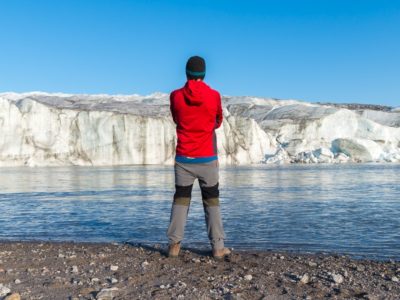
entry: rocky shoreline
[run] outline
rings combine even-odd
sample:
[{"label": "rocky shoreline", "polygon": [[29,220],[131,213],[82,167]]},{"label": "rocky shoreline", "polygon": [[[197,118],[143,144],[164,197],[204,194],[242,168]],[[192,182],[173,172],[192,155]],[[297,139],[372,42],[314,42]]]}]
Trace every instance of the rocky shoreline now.
[{"label": "rocky shoreline", "polygon": [[184,249],[178,259],[171,259],[165,256],[165,247],[160,245],[144,246],[125,244],[54,242],[0,242],[0,299],[14,300],[23,299],[97,299],[101,300],[112,299],[326,299],[400,299],[400,261],[390,261],[358,260],[341,255],[305,254],[279,252],[236,251],[222,262],[217,261],[210,257],[208,252]]}]

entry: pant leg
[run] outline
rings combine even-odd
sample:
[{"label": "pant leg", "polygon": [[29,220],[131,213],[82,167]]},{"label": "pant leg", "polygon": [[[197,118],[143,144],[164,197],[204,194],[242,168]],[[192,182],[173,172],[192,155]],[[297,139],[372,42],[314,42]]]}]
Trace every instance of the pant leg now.
[{"label": "pant leg", "polygon": [[196,177],[180,163],[175,163],[175,191],[174,198],[171,211],[170,222],[167,232],[167,236],[170,244],[179,243],[181,242],[184,236],[184,232],[191,198],[191,194],[194,181]]},{"label": "pant leg", "polygon": [[208,236],[213,249],[220,249],[224,248],[224,244],[225,234],[223,229],[223,225],[221,215],[219,200],[219,174],[218,161],[212,161],[214,162],[207,163],[206,166],[199,169],[199,182],[202,194],[203,204],[205,214],[205,218],[207,229]]}]

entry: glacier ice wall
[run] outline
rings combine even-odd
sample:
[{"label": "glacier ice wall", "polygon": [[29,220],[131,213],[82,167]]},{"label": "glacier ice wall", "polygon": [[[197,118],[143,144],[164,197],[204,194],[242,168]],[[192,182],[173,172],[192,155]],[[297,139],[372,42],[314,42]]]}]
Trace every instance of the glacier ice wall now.
[{"label": "glacier ice wall", "polygon": [[[170,117],[168,95],[159,93],[147,96],[131,95],[79,95],[32,92],[23,94],[7,93],[0,94],[0,166],[103,165],[150,164],[173,164],[176,140],[175,133],[175,126]],[[250,97],[223,97],[224,121],[217,134],[220,164],[290,163],[316,163],[381,161],[400,162],[400,114],[397,110],[351,109],[326,105],[320,105],[292,100],[279,100]]]}]

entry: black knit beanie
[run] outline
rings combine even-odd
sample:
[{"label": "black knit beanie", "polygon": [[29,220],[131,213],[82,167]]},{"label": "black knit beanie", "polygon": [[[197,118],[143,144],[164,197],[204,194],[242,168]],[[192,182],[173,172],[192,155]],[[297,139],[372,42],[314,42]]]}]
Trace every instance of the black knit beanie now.
[{"label": "black knit beanie", "polygon": [[205,75],[206,68],[205,61],[202,57],[197,56],[193,56],[188,59],[186,66],[186,74],[188,79],[204,79]]}]

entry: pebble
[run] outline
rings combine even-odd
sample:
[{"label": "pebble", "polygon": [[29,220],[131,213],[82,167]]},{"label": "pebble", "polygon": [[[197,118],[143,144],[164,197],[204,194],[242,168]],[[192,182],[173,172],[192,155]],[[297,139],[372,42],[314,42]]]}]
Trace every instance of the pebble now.
[{"label": "pebble", "polygon": [[236,294],[230,293],[226,295],[224,299],[227,300],[241,300],[243,299],[240,294]]},{"label": "pebble", "polygon": [[21,300],[20,294],[18,293],[13,293],[9,295],[4,298],[4,300]]},{"label": "pebble", "polygon": [[169,284],[165,285],[160,285],[160,288],[163,289],[168,289],[172,286]]},{"label": "pebble", "polygon": [[248,274],[244,276],[244,279],[248,281],[251,281],[253,277],[251,276],[253,275]]},{"label": "pebble", "polygon": [[230,292],[229,288],[225,287],[219,287],[217,290],[218,293],[221,294],[226,294]]},{"label": "pebble", "polygon": [[364,272],[365,270],[365,266],[363,265],[357,265],[356,268],[356,270],[360,272]]},{"label": "pebble", "polygon": [[186,282],[178,281],[174,286],[178,288],[179,289],[183,289],[187,287],[187,284],[185,283]]},{"label": "pebble", "polygon": [[145,261],[141,264],[142,268],[143,268],[147,267],[149,264],[147,261]]},{"label": "pebble", "polygon": [[276,273],[272,271],[268,271],[267,274],[269,276],[271,276],[275,274]]},{"label": "pebble", "polygon": [[96,298],[98,300],[112,300],[116,295],[118,291],[118,288],[114,287],[112,288],[105,288],[101,290],[97,293]]},{"label": "pebble", "polygon": [[91,281],[92,283],[96,283],[100,281],[100,279],[95,277],[96,278],[92,278]]},{"label": "pebble", "polygon": [[113,284],[114,284],[118,283],[118,279],[114,278],[111,278],[110,282]]},{"label": "pebble", "polygon": [[310,279],[309,275],[306,273],[301,277],[300,281],[302,284],[306,284],[309,283]]},{"label": "pebble", "polygon": [[78,270],[78,268],[76,265],[72,266],[71,271],[71,272],[76,274],[76,273],[80,272]]},{"label": "pebble", "polygon": [[311,267],[317,267],[317,263],[310,261],[309,261],[308,265]]},{"label": "pebble", "polygon": [[12,291],[7,287],[0,283],[0,297],[3,297]]},{"label": "pebble", "polygon": [[333,281],[338,284],[342,283],[344,281],[344,277],[340,274],[336,274],[334,272],[331,276]]},{"label": "pebble", "polygon": [[110,268],[111,271],[117,271],[119,267],[116,265],[111,265]]},{"label": "pebble", "polygon": [[[165,264],[168,274],[174,265],[177,270],[166,280],[174,280],[168,284],[164,281],[164,284],[158,286],[160,290],[153,295],[156,297],[160,297],[168,295],[172,298],[183,296],[189,298],[191,293],[196,294],[195,296],[206,295],[208,289],[212,288],[214,295],[207,295],[214,298],[235,299],[237,291],[244,291],[247,286],[251,287],[256,293],[264,293],[271,287],[268,285],[256,285],[260,279],[257,275],[261,266],[265,262],[259,263],[259,261],[247,263],[243,267],[238,264],[233,266],[222,266],[216,263],[214,267],[203,264],[207,271],[203,275],[207,280],[202,287],[198,287],[200,291],[195,291],[191,277],[189,281],[182,275],[185,274],[184,267],[191,269],[196,266],[208,261],[205,257],[200,259],[191,255],[187,255],[182,263],[177,263]],[[296,281],[302,284],[313,284],[302,286],[308,291],[314,291],[314,285],[324,291],[325,286],[332,297],[345,297],[350,294],[350,287],[354,284],[359,285],[360,291],[370,292],[370,272],[374,271],[373,265],[361,266],[357,270],[368,270],[366,274],[354,272],[358,264],[350,265],[352,261],[334,265],[335,259],[325,261],[325,268],[323,262],[317,258],[313,259],[300,257],[301,261],[296,261],[297,266],[289,265],[285,270],[292,268],[293,269]],[[119,282],[119,284],[124,283],[126,274],[124,268],[119,271],[117,263],[122,265],[121,262],[116,260],[107,262],[101,261],[95,263],[91,261],[91,265],[97,265],[97,267],[92,267],[92,271],[87,269],[80,265],[74,266],[67,259],[63,265],[64,259],[57,259],[57,252],[47,256],[57,263],[56,267],[48,264],[51,274],[51,278],[58,275],[56,269],[61,269],[64,280],[65,288],[71,287],[68,280],[72,277],[76,278],[81,274],[87,273],[90,282],[99,282],[79,291],[82,295],[73,295],[77,299],[81,299],[90,294],[91,299],[106,300],[121,297],[125,291],[121,287],[115,289],[116,285],[110,285],[109,280],[112,283]],[[373,279],[378,283],[378,288],[382,282],[388,285],[387,290],[376,290],[391,296],[396,293],[400,276],[400,265],[394,265],[393,268],[376,268],[375,271],[378,276],[385,271],[384,280],[374,275]],[[162,263],[169,262],[162,257],[160,258],[153,256],[129,258],[127,262],[138,267],[146,268],[143,272],[154,268],[157,272],[159,261]],[[28,284],[23,274],[25,269],[11,265],[2,268],[14,267],[13,275],[4,284],[10,283],[13,292],[20,292],[24,298],[30,295],[29,292],[13,290],[22,288],[21,285],[13,285],[21,282],[18,277],[24,278],[22,280],[23,285]],[[272,256],[268,255],[265,260],[272,264],[266,267],[274,271],[265,272],[270,276],[277,274],[273,281],[278,279],[282,279],[278,288],[272,287],[278,294],[283,287],[282,284],[285,285],[286,279],[280,275],[281,255],[276,255],[277,260],[271,261]],[[49,272],[46,268],[42,269],[43,264],[38,264],[42,262],[46,259],[46,257],[34,259],[35,269],[26,269],[27,272],[34,272],[30,277],[38,275],[40,276],[41,270]],[[154,286],[152,281],[148,285],[144,285],[144,291],[142,295],[149,292]],[[284,265],[291,263],[292,258],[289,256],[283,258],[287,261]],[[297,289],[301,288],[301,285],[296,287],[293,284],[288,293],[292,295],[292,288]],[[0,299],[15,300],[20,298],[4,298],[5,294]],[[306,290],[302,295],[302,299],[306,299]],[[6,295],[11,296],[11,292],[8,288]],[[0,277],[6,278],[4,274],[0,272]],[[133,283],[135,283],[136,277],[131,277]],[[79,288],[75,286],[73,288],[77,293]],[[74,271],[74,267],[76,268],[76,274],[70,274]],[[229,282],[234,282],[234,285],[229,285]],[[81,284],[78,280],[74,284]],[[65,253],[67,258],[70,253]],[[221,271],[226,267],[226,272]],[[0,284],[0,289],[5,287]],[[308,267],[316,267],[314,270]],[[333,273],[327,273],[328,269]],[[252,273],[256,274],[253,279]],[[390,294],[388,290],[393,289]],[[56,279],[61,279],[61,277],[56,277]],[[64,271],[68,273],[63,275]],[[96,279],[94,276],[100,276]],[[324,295],[325,291],[320,293]]]}]

